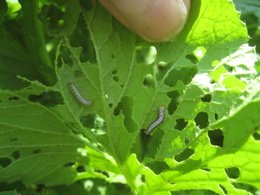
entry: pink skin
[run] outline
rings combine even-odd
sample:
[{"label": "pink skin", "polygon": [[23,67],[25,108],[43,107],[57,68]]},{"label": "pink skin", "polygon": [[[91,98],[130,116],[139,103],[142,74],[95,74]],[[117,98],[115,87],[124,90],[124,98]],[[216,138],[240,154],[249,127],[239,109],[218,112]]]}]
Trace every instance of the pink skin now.
[{"label": "pink skin", "polygon": [[99,0],[101,4],[105,7],[122,23],[130,29],[135,32],[142,37],[147,40],[155,42],[168,41],[179,33],[183,28],[185,24],[188,14],[190,5],[190,0]]}]

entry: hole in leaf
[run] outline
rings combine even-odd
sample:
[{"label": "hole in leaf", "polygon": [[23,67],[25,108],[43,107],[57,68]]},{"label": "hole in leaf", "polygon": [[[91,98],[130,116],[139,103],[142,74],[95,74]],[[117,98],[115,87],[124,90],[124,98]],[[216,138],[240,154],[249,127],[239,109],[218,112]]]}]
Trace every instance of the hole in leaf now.
[{"label": "hole in leaf", "polygon": [[151,169],[157,174],[158,174],[167,169],[169,169],[169,167],[165,162],[159,161],[154,161],[156,162],[148,163],[147,166]]},{"label": "hole in leaf", "polygon": [[43,184],[38,184],[36,187],[35,192],[36,190],[37,194],[46,194],[44,192],[46,191],[47,187]]},{"label": "hole in leaf", "polygon": [[189,60],[194,64],[197,64],[199,60],[198,60],[194,54],[189,54],[184,57]]},{"label": "hole in leaf", "polygon": [[253,134],[253,138],[258,141],[259,139],[260,141],[260,134],[258,132],[254,132]]},{"label": "hole in leaf", "polygon": [[16,151],[12,152],[11,157],[15,158],[13,159],[18,159],[20,157],[20,153],[17,149]]},{"label": "hole in leaf", "polygon": [[10,165],[12,161],[10,158],[6,157],[1,157],[0,160],[0,166],[4,168],[8,167]]},{"label": "hole in leaf", "polygon": [[63,99],[60,93],[52,91],[48,91],[50,92],[44,92],[39,95],[29,95],[28,98],[30,101],[39,103],[47,107],[51,107],[55,106],[59,104],[63,104]]},{"label": "hole in leaf", "polygon": [[58,22],[58,26],[60,27],[64,26],[65,21],[63,20],[65,19],[59,19]]},{"label": "hole in leaf", "polygon": [[216,112],[214,116],[215,120],[219,120],[217,119],[219,118],[217,113]]},{"label": "hole in leaf", "polygon": [[64,6],[57,6],[53,4],[49,5],[46,5],[42,6],[41,13],[40,11],[39,17],[42,22],[46,27],[48,29],[48,33],[53,36],[58,37],[64,35],[67,25],[71,23],[66,17],[66,12],[72,12],[71,3],[68,3]]},{"label": "hole in leaf", "polygon": [[80,121],[84,127],[89,128],[93,128],[95,123],[95,120],[96,118],[94,114],[92,114],[90,115],[82,116],[80,119]]},{"label": "hole in leaf", "polygon": [[[96,53],[95,51],[93,42],[89,32],[87,28],[83,27],[84,28],[76,28],[72,33],[69,40],[72,47],[81,48],[81,52],[79,49],[76,53],[80,53],[80,61],[82,62],[93,63],[87,65],[93,65],[97,63],[96,57]],[[83,26],[85,25],[85,21],[83,17],[79,17],[77,26]],[[69,3],[72,3],[70,2],[66,1]]]},{"label": "hole in leaf", "polygon": [[184,151],[179,154],[175,155],[174,159],[178,162],[179,162],[183,161],[187,159],[193,154],[194,154],[194,150],[189,148],[186,148]]},{"label": "hole in leaf", "polygon": [[215,84],[216,82],[216,81],[212,79],[211,81],[210,79],[210,84]]},{"label": "hole in leaf", "polygon": [[249,193],[247,194],[252,194],[256,195],[258,190],[257,188],[249,184],[243,183],[237,183],[233,182],[232,184],[235,188],[239,189],[244,190],[247,192]]},{"label": "hole in leaf", "polygon": [[195,75],[197,72],[197,68],[195,67],[190,67],[188,68],[174,69],[170,71],[170,72],[164,82],[167,85],[171,87],[174,87],[176,85],[177,81],[181,81],[186,85],[190,83],[192,79]]},{"label": "hole in leaf", "polygon": [[225,64],[222,66],[226,68],[225,69],[229,72],[231,72],[235,69],[234,68],[226,64]]},{"label": "hole in leaf", "polygon": [[172,64],[173,63],[168,63],[161,61],[157,64],[157,67],[156,78],[158,81],[162,80],[162,79],[169,69],[171,68]]},{"label": "hole in leaf", "polygon": [[211,95],[209,94],[207,94],[201,98],[201,101],[204,102],[210,102],[211,100]]},{"label": "hole in leaf", "polygon": [[[215,191],[207,190],[200,190],[196,189],[198,190],[178,190],[178,192],[175,192],[170,195],[220,195],[214,192]],[[177,183],[170,181],[170,185],[171,184],[173,185]]]},{"label": "hole in leaf", "polygon": [[121,113],[122,109],[119,105],[114,109],[113,113],[116,117],[117,116]]},{"label": "hole in leaf", "polygon": [[210,168],[199,168],[202,170],[208,172],[212,171],[211,170]]},{"label": "hole in leaf", "polygon": [[230,179],[237,179],[240,175],[240,170],[236,167],[231,167],[229,168],[225,168],[225,171],[227,175]]},{"label": "hole in leaf", "polygon": [[10,142],[14,142],[18,141],[18,138],[10,138]]},{"label": "hole in leaf", "polygon": [[67,47],[66,45],[62,45],[60,48],[59,59],[58,58],[60,66],[64,65],[63,64],[67,65],[71,67],[73,66],[73,61],[70,54],[71,54],[71,52]]},{"label": "hole in leaf", "polygon": [[174,128],[180,130],[181,131],[182,130],[187,126],[188,122],[184,120],[186,119],[182,118],[181,119],[177,119],[176,122],[176,124]]},{"label": "hole in leaf", "polygon": [[147,87],[154,87],[155,86],[155,82],[153,76],[151,74],[147,74],[145,77],[144,82],[143,80],[143,85]]},{"label": "hole in leaf", "polygon": [[124,124],[128,131],[131,132],[137,129],[137,125],[136,124],[132,118],[132,108],[133,102],[132,98],[126,96],[122,98],[122,99],[118,105],[114,110],[114,115],[116,116],[120,114],[122,111],[122,113],[124,116]]},{"label": "hole in leaf", "polygon": [[20,98],[16,96],[11,96],[13,97],[9,97],[8,100],[13,101],[18,101]]},{"label": "hole in leaf", "polygon": [[106,171],[100,170],[94,170],[97,172],[102,174],[107,177],[109,177],[109,175]]},{"label": "hole in leaf", "polygon": [[196,56],[198,60],[200,60],[204,57],[207,52],[206,48],[201,46],[197,47],[193,52],[194,55]]},{"label": "hole in leaf", "polygon": [[223,147],[224,137],[223,132],[219,129],[215,129],[217,130],[209,130],[208,132],[208,136],[210,140],[210,143],[215,146],[222,147]]},{"label": "hole in leaf", "polygon": [[144,183],[146,182],[145,175],[141,174],[141,176],[140,180]]},{"label": "hole in leaf", "polygon": [[82,165],[81,165],[77,167],[77,172],[86,172],[86,170],[84,166]]},{"label": "hole in leaf", "polygon": [[187,138],[184,138],[184,141],[187,146],[190,142],[191,141]]},{"label": "hole in leaf", "polygon": [[41,150],[40,149],[36,149],[32,151],[34,152],[32,153],[37,154],[41,152]]},{"label": "hole in leaf", "polygon": [[224,194],[228,194],[228,192],[224,186],[220,184],[219,185],[219,186],[222,190],[224,193]]},{"label": "hole in leaf", "polygon": [[[59,8],[58,10],[58,7],[54,5],[49,5],[51,6],[44,5],[41,10],[40,17],[40,19],[44,20],[43,19],[47,20],[44,22],[49,22],[54,24],[54,22],[50,20],[54,19],[58,21],[59,19],[56,18],[60,18],[62,16],[62,12]],[[51,17],[51,12],[53,13],[53,17]],[[56,21],[55,23],[57,23]]]},{"label": "hole in leaf", "polygon": [[74,163],[76,162],[69,162],[63,165],[65,167],[71,167],[76,164]]},{"label": "hole in leaf", "polygon": [[137,46],[136,49],[136,62],[140,64],[147,64],[145,65],[152,64],[155,60],[157,55],[157,51],[155,47],[153,46],[149,46],[144,45],[140,46]]},{"label": "hole in leaf", "polygon": [[168,93],[167,92],[167,96],[171,98],[171,101],[168,107],[168,110],[169,114],[173,114],[177,108],[178,104],[178,100],[180,96],[180,95],[177,91],[173,91]]},{"label": "hole in leaf", "polygon": [[194,120],[195,121],[197,126],[199,126],[200,129],[206,128],[208,125],[209,124],[208,119],[208,114],[205,112],[199,112],[196,116]]},{"label": "hole in leaf", "polygon": [[22,194],[20,193],[15,193],[9,192],[9,193],[6,191],[10,191],[15,189],[18,192],[24,191],[25,192],[28,188],[24,185],[22,181],[16,181],[11,183],[7,182],[9,183],[5,182],[0,182],[0,191],[1,189],[0,194],[3,195],[7,195],[18,194]]},{"label": "hole in leaf", "polygon": [[199,62],[205,55],[207,51],[205,47],[202,47],[201,46],[197,47],[191,54],[186,55],[186,59],[190,60],[191,62],[195,64]]},{"label": "hole in leaf", "polygon": [[116,69],[112,71],[113,76],[114,75],[118,73],[118,70]]},{"label": "hole in leaf", "polygon": [[170,68],[171,64],[172,63],[167,63],[163,61],[160,61],[157,66],[158,68],[158,70],[163,71],[165,71],[166,69],[166,71]]},{"label": "hole in leaf", "polygon": [[119,81],[119,77],[117,76],[113,76],[113,80],[117,82]]}]

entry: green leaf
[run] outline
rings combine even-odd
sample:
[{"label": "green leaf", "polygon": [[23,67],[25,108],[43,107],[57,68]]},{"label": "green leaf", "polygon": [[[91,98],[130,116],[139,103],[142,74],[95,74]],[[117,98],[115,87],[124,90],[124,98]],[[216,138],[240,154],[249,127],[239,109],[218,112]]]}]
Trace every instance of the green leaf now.
[{"label": "green leaf", "polygon": [[[83,146],[83,142],[71,132],[71,128],[53,111],[40,104],[32,102],[33,94],[37,95],[38,94],[37,90],[32,90],[28,88],[23,90],[15,92],[7,91],[1,91],[0,96],[0,128],[1,132],[0,143],[0,181],[10,182],[20,180],[28,184],[37,183],[62,167],[69,170],[71,167],[65,167],[66,163],[76,161],[79,156],[77,152],[77,148]],[[72,174],[73,170],[69,172]]]},{"label": "green leaf", "polygon": [[6,20],[1,23],[0,36],[2,37],[0,47],[0,84],[1,88],[17,89],[23,87],[25,83],[21,83],[19,79],[17,79],[17,75],[21,75],[29,79],[34,80],[38,79],[40,81],[46,84],[53,84],[55,80],[53,64],[48,53],[46,49],[46,42],[45,38],[44,31],[40,22],[37,17],[38,11],[38,1],[26,1],[20,1],[22,7],[19,13],[23,16],[19,18],[10,19]]},{"label": "green leaf", "polygon": [[[80,119],[85,115],[96,114],[105,120],[104,135],[97,135],[98,139],[116,160],[122,162],[127,158],[131,148],[141,129],[146,128],[156,115],[158,107],[163,106],[170,111],[164,123],[161,127],[166,133],[165,137],[172,133],[171,128],[173,120],[170,106],[171,100],[170,94],[176,90],[181,95],[185,89],[185,85],[189,84],[197,71],[213,70],[214,61],[222,58],[238,47],[247,40],[246,30],[239,20],[239,15],[235,12],[234,7],[230,2],[224,1],[210,4],[206,2],[194,3],[192,7],[190,19],[184,31],[175,42],[171,43],[158,44],[153,46],[146,43],[150,49],[155,48],[157,52],[157,59],[151,64],[147,64],[143,61],[139,62],[135,59],[139,56],[136,50],[136,42],[135,37],[127,31],[120,25],[112,20],[111,16],[99,6],[90,11],[85,10],[84,15],[85,20],[96,51],[96,62],[84,61],[80,59],[81,50],[77,48],[73,48],[67,39],[60,47],[57,58],[57,63],[62,65],[57,71],[60,88],[62,89],[66,104],[70,107],[74,115]],[[83,95],[94,102],[88,109],[80,109],[78,104],[69,92],[68,83],[75,83],[78,87]],[[214,13],[217,15],[209,16],[209,12],[203,12],[202,10],[216,9]],[[196,94],[190,94],[191,97],[197,96],[199,101],[200,96],[205,93],[199,90]],[[200,58],[196,59],[196,54],[203,50],[205,55]],[[190,105],[183,105],[186,113],[191,109]],[[140,45],[141,51],[145,51],[147,47]],[[178,151],[182,150],[184,146],[183,140]],[[62,52],[67,50],[68,54],[64,57]],[[233,28],[219,28],[224,26],[228,26]],[[189,117],[195,117],[196,111]],[[201,28],[207,24],[209,28]],[[236,33],[232,33],[233,29],[237,29]],[[197,129],[190,134],[196,134]],[[221,4],[222,8],[216,10]],[[231,20],[225,20],[228,16]],[[176,51],[169,54],[169,51]],[[199,106],[197,110],[202,109]],[[208,24],[211,19],[213,21]],[[155,147],[159,145],[155,143]]]},{"label": "green leaf", "polygon": [[260,22],[260,2],[257,0],[251,0],[250,2],[245,0],[234,0],[235,5],[237,6],[239,10],[245,14],[253,14],[257,16],[258,18],[258,22]]},{"label": "green leaf", "polygon": [[7,3],[5,1],[1,1],[0,4],[0,22],[1,24],[3,20],[7,13]]},{"label": "green leaf", "polygon": [[[237,50],[240,45],[248,40],[247,33],[245,28],[239,19],[239,14],[235,11],[234,6],[230,1],[211,1],[200,1],[192,2],[190,15],[186,27],[175,42],[171,44],[163,44],[157,49],[159,61],[165,61],[169,63],[174,63],[174,67],[180,67],[196,65],[201,71],[211,71],[214,61],[219,60],[231,53]],[[196,56],[197,52],[202,53],[201,57]],[[173,55],[169,55],[169,51],[174,51]]]},{"label": "green leaf", "polygon": [[[120,115],[112,117],[114,111],[123,97],[127,92],[131,79],[136,72],[133,59],[135,48],[135,37],[120,26],[116,24],[117,31],[112,29],[112,18],[99,7],[94,12],[85,15],[86,22],[88,22],[90,32],[93,36],[93,43],[97,53],[97,65],[89,62],[81,62],[79,58],[80,50],[71,47],[67,41],[64,49],[68,48],[70,53],[71,63],[72,64],[64,65],[57,70],[60,86],[64,92],[65,102],[73,111],[74,115],[80,118],[85,114],[94,114],[98,115],[104,119],[106,124],[105,129],[108,135],[104,136],[99,136],[101,141],[113,155],[117,159],[121,161],[128,155],[134,137],[130,132],[137,129],[127,129],[124,126],[124,116],[120,114]],[[79,110],[80,107],[69,91],[68,87],[68,83],[75,83],[83,95],[93,101],[93,105],[90,106],[89,109]],[[105,31],[100,31],[100,26],[107,30]],[[123,45],[121,42],[122,40],[128,40]],[[62,61],[64,61],[64,56],[61,56]],[[72,69],[67,65],[73,66]],[[61,46],[60,52],[63,48]]]},{"label": "green leaf", "polygon": [[[210,124],[207,131],[202,131],[200,136],[196,137],[194,141],[190,140],[190,144],[186,146],[194,152],[189,156],[185,157],[183,152],[181,162],[182,163],[167,161],[172,169],[161,174],[167,181],[175,183],[175,190],[192,189],[206,189],[214,191],[221,194],[225,192],[232,193],[247,194],[246,190],[251,191],[245,188],[240,189],[241,184],[248,184],[251,188],[253,194],[259,187],[259,177],[257,163],[259,157],[255,154],[259,153],[259,144],[257,139],[252,137],[252,134],[258,132],[260,125],[258,118],[260,109],[259,79],[247,87],[246,92],[240,97],[243,98],[243,103],[235,108],[231,109],[227,115],[220,121]],[[226,173],[229,169],[233,169],[238,170],[237,176],[234,178]],[[248,174],[252,169],[257,171],[253,176]],[[178,161],[177,156],[173,157]],[[189,182],[189,186],[187,186],[187,182]]]},{"label": "green leaf", "polygon": [[234,0],[234,2],[238,10],[241,11],[241,20],[242,20],[246,23],[249,35],[250,35],[251,39],[249,40],[249,44],[253,46],[253,45],[256,46],[256,50],[259,54],[260,50],[259,46],[260,38],[260,2],[257,0],[248,1],[244,0]]},{"label": "green leaf", "polygon": [[[244,44],[248,39],[245,27],[241,22],[232,2],[225,0],[192,1],[191,12],[184,30],[176,39],[166,43],[148,43],[138,38],[113,19],[111,15],[97,3],[90,9],[77,1],[57,2],[59,1],[42,1],[40,17],[45,29],[36,17],[40,10],[36,1],[32,4],[28,1],[22,1],[22,20],[15,23],[23,26],[22,39],[25,44],[21,46],[21,40],[7,27],[0,30],[8,39],[3,40],[4,45],[0,47],[0,67],[4,70],[13,71],[12,77],[8,74],[3,74],[6,78],[1,77],[6,85],[19,74],[26,77],[19,77],[28,87],[18,91],[0,91],[0,135],[0,176],[0,181],[10,182],[20,180],[28,186],[35,184],[43,184],[47,186],[61,185],[60,189],[66,189],[62,184],[70,184],[77,181],[104,180],[108,183],[118,183],[129,186],[133,194],[168,194],[183,190],[207,190],[213,193],[225,194],[238,194],[255,193],[259,186],[258,162],[259,138],[260,90],[258,73],[255,69],[257,58],[254,49]],[[165,108],[165,117],[162,123],[149,135],[144,134],[145,129],[157,118],[159,106]],[[42,76],[40,81],[58,80],[54,87],[46,86],[36,81],[27,80],[37,78],[38,72]],[[52,49],[48,57],[45,46],[57,47],[55,60]],[[91,101],[91,105],[83,105],[79,100],[78,95]],[[56,64],[56,77],[48,71],[52,64]],[[21,64],[32,64],[28,70],[25,65],[15,69],[14,62]],[[56,37],[45,42],[46,32]],[[72,83],[78,88],[76,94],[69,88]],[[8,66],[4,65],[5,59],[16,59],[9,61]],[[32,35],[24,36],[32,28]],[[16,58],[11,58],[15,50]],[[64,24],[59,26],[60,18]],[[36,35],[36,40],[31,38]],[[49,191],[54,193],[59,190]]]},{"label": "green leaf", "polygon": [[[202,163],[204,161],[194,160],[189,162],[189,165],[181,166],[175,170],[177,171],[167,172],[163,173],[162,177],[166,179],[170,182],[174,182],[176,184],[174,190],[193,189],[206,189],[214,191],[220,194],[224,194],[226,190],[229,193],[234,194],[248,194],[249,189],[237,187],[242,184],[246,184],[251,185],[253,195],[259,188],[259,174],[256,174],[259,172],[258,163],[259,156],[255,156],[259,153],[259,143],[250,137],[246,144],[240,148],[240,150],[232,154],[227,154],[223,155],[214,152],[205,147],[200,149],[207,149],[208,153],[213,153],[213,155]],[[186,168],[192,166],[200,167],[200,169],[196,169],[185,172]],[[228,173],[228,171],[232,171],[237,170],[239,171],[233,175]],[[254,173],[252,176],[252,169],[256,171]]]},{"label": "green leaf", "polygon": [[0,192],[0,195],[18,195],[20,194],[15,191],[3,191],[5,192]]},{"label": "green leaf", "polygon": [[45,26],[47,30],[49,35],[56,37],[60,37],[72,34],[72,32],[76,29],[79,16],[80,12],[80,4],[78,0],[74,0],[76,1],[58,1],[49,5],[45,5],[41,8],[39,16]]}]

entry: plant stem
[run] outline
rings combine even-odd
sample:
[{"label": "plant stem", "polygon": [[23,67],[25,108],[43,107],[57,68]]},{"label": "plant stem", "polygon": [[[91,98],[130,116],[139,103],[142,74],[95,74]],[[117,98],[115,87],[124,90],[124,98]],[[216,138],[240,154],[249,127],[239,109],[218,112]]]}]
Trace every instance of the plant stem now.
[{"label": "plant stem", "polygon": [[133,195],[137,194],[136,185],[135,185],[133,176],[130,174],[127,164],[122,164],[118,163],[119,168],[121,171],[121,172],[124,176],[126,180],[128,185],[130,188]]}]

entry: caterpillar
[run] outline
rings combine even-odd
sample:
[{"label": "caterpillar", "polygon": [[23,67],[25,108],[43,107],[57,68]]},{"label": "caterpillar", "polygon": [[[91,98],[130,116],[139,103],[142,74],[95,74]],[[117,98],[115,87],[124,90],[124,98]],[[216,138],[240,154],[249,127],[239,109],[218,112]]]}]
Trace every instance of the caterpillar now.
[{"label": "caterpillar", "polygon": [[85,98],[81,95],[78,89],[74,83],[69,83],[69,87],[73,95],[78,102],[86,106],[88,106],[92,104],[92,101]]},{"label": "caterpillar", "polygon": [[148,127],[145,132],[146,136],[147,135],[151,134],[153,130],[163,122],[165,118],[165,108],[162,106],[158,108],[158,116]]}]

